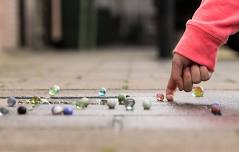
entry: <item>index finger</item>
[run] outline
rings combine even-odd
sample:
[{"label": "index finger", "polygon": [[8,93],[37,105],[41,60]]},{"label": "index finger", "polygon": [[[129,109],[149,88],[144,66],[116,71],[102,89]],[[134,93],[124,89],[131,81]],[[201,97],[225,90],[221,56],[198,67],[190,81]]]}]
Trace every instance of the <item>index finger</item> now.
[{"label": "index finger", "polygon": [[177,85],[173,79],[172,80],[172,76],[171,76],[168,82],[167,88],[166,91],[166,97],[169,102],[172,102],[174,100],[173,97],[175,90],[176,92]]},{"label": "index finger", "polygon": [[176,86],[178,86],[179,90],[182,91],[183,89],[183,80],[182,76],[183,64],[179,61],[177,60],[173,60],[172,67],[171,75],[171,79],[172,79]]}]

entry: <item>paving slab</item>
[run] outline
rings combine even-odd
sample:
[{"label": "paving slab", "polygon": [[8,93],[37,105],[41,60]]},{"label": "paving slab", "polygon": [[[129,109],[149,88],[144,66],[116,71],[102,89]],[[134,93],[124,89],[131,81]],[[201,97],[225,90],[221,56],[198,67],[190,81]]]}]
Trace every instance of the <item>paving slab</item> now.
[{"label": "paving slab", "polygon": [[[205,95],[201,98],[192,97],[191,93],[177,92],[174,103],[162,102],[156,102],[154,96],[157,91],[164,92],[170,72],[171,60],[156,60],[157,53],[154,48],[115,48],[96,51],[83,52],[63,52],[55,53],[50,51],[30,52],[25,50],[2,53],[0,57],[0,106],[4,106],[11,111],[8,115],[0,117],[0,151],[7,152],[26,152],[31,151],[38,152],[89,151],[101,152],[158,151],[176,151],[181,152],[190,151],[197,152],[202,151],[209,152],[213,151],[222,152],[226,151],[237,152],[239,148],[239,80],[238,76],[239,59],[234,55],[228,55],[228,51],[222,50],[216,70],[210,82],[201,84],[205,90]],[[24,100],[36,96],[48,98],[48,88],[55,84],[60,85],[62,89],[59,95],[49,100],[71,103],[63,106],[75,106],[71,104],[83,97],[89,97],[92,104],[85,110],[75,110],[74,116],[52,116],[51,110],[52,105],[40,105],[33,108],[29,105],[25,105],[29,108],[27,115],[19,116],[16,111],[18,106],[11,108],[6,106],[6,97],[15,96],[19,100]],[[115,110],[110,110],[105,106],[94,104],[99,101],[98,90],[101,86],[108,88],[107,99],[114,100],[118,93],[123,92],[136,99],[135,111],[126,111],[124,106],[117,106]],[[222,116],[215,116],[210,111],[210,105],[217,101],[222,107]],[[153,100],[153,105],[150,111],[143,110],[141,102],[146,99]],[[128,90],[122,90],[125,86]]]},{"label": "paving slab", "polygon": [[[103,49],[95,51],[83,51],[53,52],[48,50],[30,51],[23,50],[2,52],[0,58],[0,89],[46,89],[55,84],[59,84],[62,88],[69,89],[97,89],[102,86],[111,89],[121,89],[125,81],[127,81],[128,89],[165,89],[166,84],[169,77],[171,64],[170,60],[158,60],[156,49],[151,47],[145,48],[130,47],[128,48],[115,48]],[[239,63],[238,56],[227,49],[223,48],[219,52],[219,59],[216,70],[213,74],[210,82],[201,84],[206,88],[211,89],[229,90],[232,89],[239,89],[238,69]]]},{"label": "paving slab", "polygon": [[[62,100],[73,104],[61,105],[63,106],[70,106],[74,108],[75,112],[73,116],[52,116],[51,111],[52,105],[39,105],[30,110],[26,116],[21,116],[17,115],[16,110],[17,106],[12,108],[8,107],[10,114],[0,118],[2,122],[0,126],[9,127],[17,127],[24,126],[29,127],[46,126],[54,126],[58,127],[71,126],[102,128],[103,127],[110,128],[113,122],[115,117],[119,117],[124,129],[131,128],[186,128],[222,128],[238,128],[239,111],[238,96],[239,91],[218,91],[210,90],[206,91],[204,97],[198,98],[192,97],[190,93],[179,92],[175,97],[176,101],[174,103],[164,102],[157,102],[155,98],[155,90],[150,90],[144,91],[140,90],[136,91],[124,91],[132,97],[136,99],[136,104],[133,111],[126,111],[124,106],[118,105],[115,110],[110,110],[106,105],[89,105],[89,107],[83,110],[77,110],[74,105],[74,101],[79,99],[70,99],[66,98]],[[97,96],[97,90],[84,91],[74,90],[70,94],[80,99],[80,98],[85,96],[94,97],[89,100],[93,103],[97,103],[97,100],[101,100]],[[214,116],[210,111],[210,105],[215,102],[220,103],[222,111],[222,116]],[[143,110],[142,103],[145,99],[150,99],[153,103],[151,110]],[[113,89],[108,95],[108,100],[117,100],[115,97],[119,91]],[[68,92],[63,90],[60,97],[65,97],[64,94]],[[2,105],[6,104],[6,99],[1,99]],[[42,93],[47,91],[41,90]],[[25,123],[18,123],[23,121]],[[57,98],[52,100],[58,100]]]},{"label": "paving slab", "polygon": [[[219,131],[215,130],[177,130],[164,129],[160,130],[130,130],[116,133],[112,130],[107,130],[103,129],[99,130],[89,129],[67,128],[37,128],[39,129],[24,128],[20,130],[9,128],[5,129],[1,129],[0,135],[5,138],[0,143],[0,151],[15,152],[35,151],[39,152],[43,151],[52,152],[57,152],[70,151],[75,152],[79,151],[94,152],[117,151],[124,152],[137,151],[141,152],[150,151],[154,152],[163,151],[177,151],[181,152],[185,151],[200,152],[202,151],[209,152],[215,151],[220,152],[228,151],[233,152],[238,152],[238,131],[228,130]],[[8,135],[10,131],[12,134]],[[31,134],[28,134],[30,130]]]}]

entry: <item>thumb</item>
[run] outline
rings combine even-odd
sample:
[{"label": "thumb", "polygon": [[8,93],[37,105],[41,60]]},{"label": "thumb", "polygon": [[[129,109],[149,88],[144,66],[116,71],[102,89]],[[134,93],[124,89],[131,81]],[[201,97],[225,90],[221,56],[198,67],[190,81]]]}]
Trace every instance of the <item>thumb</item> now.
[{"label": "thumb", "polygon": [[172,80],[172,76],[171,76],[168,82],[167,88],[166,91],[166,97],[169,102],[172,102],[174,100],[173,97],[175,91],[177,87],[177,85],[173,79]]}]

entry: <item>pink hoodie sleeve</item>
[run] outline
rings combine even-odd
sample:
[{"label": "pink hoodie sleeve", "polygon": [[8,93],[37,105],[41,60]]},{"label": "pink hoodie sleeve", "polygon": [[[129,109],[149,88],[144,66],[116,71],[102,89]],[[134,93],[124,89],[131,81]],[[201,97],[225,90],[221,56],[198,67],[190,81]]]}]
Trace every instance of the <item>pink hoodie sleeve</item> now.
[{"label": "pink hoodie sleeve", "polygon": [[207,66],[209,70],[214,71],[215,67],[217,51],[220,46],[226,42],[229,36],[239,30],[239,0],[203,0],[200,6],[193,16],[191,20],[188,21],[186,25],[186,29],[182,37],[178,43],[174,51],[179,54],[190,59],[198,64]]}]

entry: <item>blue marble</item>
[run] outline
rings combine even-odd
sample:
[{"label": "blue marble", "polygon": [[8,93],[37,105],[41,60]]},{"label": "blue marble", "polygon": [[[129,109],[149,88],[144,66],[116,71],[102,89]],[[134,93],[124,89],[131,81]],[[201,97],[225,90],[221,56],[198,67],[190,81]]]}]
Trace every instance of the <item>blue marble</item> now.
[{"label": "blue marble", "polygon": [[63,111],[63,114],[66,115],[73,115],[74,109],[71,107],[65,107]]},{"label": "blue marble", "polygon": [[10,97],[7,99],[7,103],[9,107],[14,107],[16,104],[16,98],[14,97]]}]

